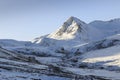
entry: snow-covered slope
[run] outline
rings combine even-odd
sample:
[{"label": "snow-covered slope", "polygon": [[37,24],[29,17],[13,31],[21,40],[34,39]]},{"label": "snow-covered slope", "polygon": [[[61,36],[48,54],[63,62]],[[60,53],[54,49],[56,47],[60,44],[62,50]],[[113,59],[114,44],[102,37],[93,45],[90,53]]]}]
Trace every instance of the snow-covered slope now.
[{"label": "snow-covered slope", "polygon": [[[21,55],[24,57],[20,58],[16,58],[11,56],[13,58],[11,59],[6,57],[8,56],[0,57],[0,79],[3,80],[21,80],[57,80],[90,80],[107,80],[105,79],[112,80],[119,80],[120,76],[119,77],[120,73],[118,72],[113,71],[109,71],[102,69],[94,69],[76,68],[68,66],[69,67],[61,66],[64,64],[59,65],[61,62],[65,64],[70,64],[65,62],[60,58],[53,58],[48,57],[48,61],[46,56],[45,58],[43,57],[31,56],[31,59],[30,57],[26,55]],[[117,49],[115,48],[110,49],[112,50],[116,50],[116,51],[112,51],[110,54],[109,54],[105,56],[113,55],[113,54],[111,53],[114,52],[115,55],[117,53],[115,52],[119,52],[119,46]],[[0,48],[0,54],[2,55],[7,53],[8,55],[9,53],[9,51],[2,51]],[[86,59],[87,58],[89,59],[91,56],[86,56],[88,53],[81,57],[85,57],[82,60]],[[119,54],[114,57],[114,55],[113,58],[114,60],[119,59]],[[106,58],[108,59],[102,59],[104,60],[108,60],[111,58]],[[94,56],[96,57],[95,53],[94,55],[93,53],[92,57]],[[28,60],[29,61],[24,61],[24,59]],[[101,54],[102,56],[105,55],[105,54]],[[15,53],[12,53],[9,55],[13,54]],[[105,73],[105,75],[103,74],[101,73]],[[98,59],[101,61],[103,60]],[[82,59],[78,60],[80,61]],[[118,60],[117,63],[119,63]],[[71,63],[73,63],[72,61]]]},{"label": "snow-covered slope", "polygon": [[86,52],[83,56],[82,55],[83,59],[82,58],[83,62],[89,62],[93,63],[97,62],[102,64],[105,65],[113,65],[111,66],[115,65],[114,66],[116,65],[120,67],[120,62],[119,64],[120,58],[120,34],[118,34],[107,38],[108,42],[107,40],[106,43],[103,44],[106,45],[108,44],[110,40],[116,40],[116,42],[111,43],[114,45],[103,49],[94,50],[87,53]]},{"label": "snow-covered slope", "polygon": [[25,46],[29,46],[34,45],[29,41],[20,41],[9,39],[0,39],[0,46],[5,47],[16,47]]},{"label": "snow-covered slope", "polygon": [[109,21],[103,21],[97,20],[90,23],[88,25],[92,26],[98,29],[102,32],[103,32],[105,36],[109,36],[120,33],[120,19],[119,18],[117,19],[113,19]]},{"label": "snow-covered slope", "polygon": [[116,46],[115,46],[108,48],[100,50],[92,51],[91,51],[83,55],[84,56],[82,60],[82,62],[95,63],[97,64],[97,62],[100,66],[100,63],[103,67],[104,65],[109,66],[116,66],[120,67],[120,61],[119,63],[120,59],[120,45]]},{"label": "snow-covered slope", "polygon": [[[32,56],[25,55],[16,53],[10,51],[0,47],[0,80],[42,80],[40,79],[45,80],[57,80],[55,79],[60,80],[70,80],[70,78],[62,77],[60,76],[50,75],[51,73],[50,74],[48,69],[50,68],[46,65],[44,65],[40,64],[39,59],[37,62],[36,57]],[[41,61],[47,62],[48,61],[43,61],[45,60],[44,59],[42,56],[43,59]],[[52,59],[49,59],[49,62],[52,62]],[[54,58],[54,60],[58,60],[56,59]]]},{"label": "snow-covered slope", "polygon": [[46,41],[42,40],[44,41],[43,44],[41,42],[42,46],[38,44],[35,44],[29,41],[21,41],[6,39],[0,39],[0,47],[13,52],[15,53],[24,54],[32,55],[43,56],[62,56],[62,54],[56,54],[54,50],[56,49],[52,49],[52,46],[51,48],[47,47],[44,47],[48,44],[44,42]]},{"label": "snow-covered slope", "polygon": [[111,71],[118,71],[119,73],[120,69],[120,45],[116,45],[118,46],[115,46],[107,48],[97,50],[88,52],[83,55],[81,55],[79,60],[77,64],[79,67],[80,68],[87,68],[92,69],[90,68],[95,69],[103,69]]}]

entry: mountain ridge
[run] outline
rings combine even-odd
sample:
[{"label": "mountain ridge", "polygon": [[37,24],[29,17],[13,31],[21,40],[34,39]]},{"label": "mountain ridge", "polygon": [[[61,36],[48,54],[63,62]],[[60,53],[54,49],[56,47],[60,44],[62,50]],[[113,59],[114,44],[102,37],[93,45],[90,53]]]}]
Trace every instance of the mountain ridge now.
[{"label": "mountain ridge", "polygon": [[40,37],[37,38],[32,41],[34,43],[40,44],[44,42],[45,42],[51,45],[50,42],[49,43],[48,41],[44,39],[49,39],[49,41],[51,41],[53,38],[53,40],[52,44],[65,43],[63,42],[68,43],[65,45],[70,45],[68,44],[71,40],[72,44],[76,44],[76,42],[79,42],[79,44],[91,42],[89,41],[95,41],[99,40],[105,36],[100,32],[100,31],[95,28],[90,26],[86,23],[75,17],[71,16],[71,17],[67,19],[59,29],[58,29],[54,32],[44,36]]}]

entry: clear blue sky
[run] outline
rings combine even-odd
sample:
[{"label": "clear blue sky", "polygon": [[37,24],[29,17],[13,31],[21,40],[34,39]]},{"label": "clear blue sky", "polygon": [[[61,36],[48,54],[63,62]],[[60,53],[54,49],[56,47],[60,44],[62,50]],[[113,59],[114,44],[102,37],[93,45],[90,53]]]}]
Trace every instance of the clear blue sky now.
[{"label": "clear blue sky", "polygon": [[95,20],[108,20],[114,18],[120,18],[120,0],[0,0],[0,39],[7,39],[26,40],[31,40],[36,37],[38,37],[42,35],[48,34],[54,31],[59,27],[60,27],[65,20],[71,16],[73,16],[77,17],[82,20],[88,23],[89,22]]}]

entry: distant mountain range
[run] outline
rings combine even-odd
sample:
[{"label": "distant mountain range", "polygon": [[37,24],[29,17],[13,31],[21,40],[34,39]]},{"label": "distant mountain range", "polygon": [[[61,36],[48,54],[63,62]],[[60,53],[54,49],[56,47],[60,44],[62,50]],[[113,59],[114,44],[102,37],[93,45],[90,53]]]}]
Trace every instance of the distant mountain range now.
[{"label": "distant mountain range", "polygon": [[120,19],[115,19],[108,21],[94,21],[88,24],[75,17],[71,17],[66,21],[65,21],[61,27],[59,29],[52,33],[41,37],[36,38],[31,42],[36,43],[42,43],[43,39],[47,38],[56,40],[65,40],[70,41],[70,40],[74,41],[73,40],[82,43],[80,44],[88,42],[101,40],[105,38],[113,35],[118,34],[120,33]]},{"label": "distant mountain range", "polygon": [[72,16],[66,20],[59,29],[58,29],[54,32],[47,35],[38,37],[34,39],[30,42],[20,41],[5,39],[1,39],[0,42],[0,46],[1,46],[7,49],[17,52],[27,53],[31,54],[32,52],[39,53],[44,52],[45,54],[47,50],[48,53],[50,48],[50,53],[55,53],[56,50],[62,47],[63,47],[70,52],[71,52],[71,49],[76,48],[79,46],[83,46],[84,45],[89,44],[106,39],[107,38],[116,35],[120,33],[120,19],[113,19],[109,21],[99,21],[97,20],[92,22],[88,24],[75,17]]}]

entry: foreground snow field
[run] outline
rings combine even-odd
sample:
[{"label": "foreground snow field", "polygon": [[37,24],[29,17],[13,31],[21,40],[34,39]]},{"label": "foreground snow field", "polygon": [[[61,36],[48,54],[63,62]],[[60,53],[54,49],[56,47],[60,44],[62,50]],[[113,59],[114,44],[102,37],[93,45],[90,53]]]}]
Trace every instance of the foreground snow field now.
[{"label": "foreground snow field", "polygon": [[95,21],[88,24],[74,17],[70,17],[58,30],[50,34],[36,38],[30,42],[31,41],[20,41],[5,39],[1,39],[0,42],[0,80],[120,80],[120,19],[115,19],[108,21]]},{"label": "foreground snow field", "polygon": [[111,47],[106,49],[93,51],[89,52],[84,55],[83,56],[82,62],[95,63],[102,64],[100,65],[112,66],[116,66],[120,67],[120,46],[113,46],[115,47]]},{"label": "foreground snow field", "polygon": [[51,76],[47,75],[49,76],[43,74],[33,73],[17,72],[15,71],[8,71],[1,69],[0,70],[0,80],[72,80],[69,78],[61,77],[55,76]]}]

